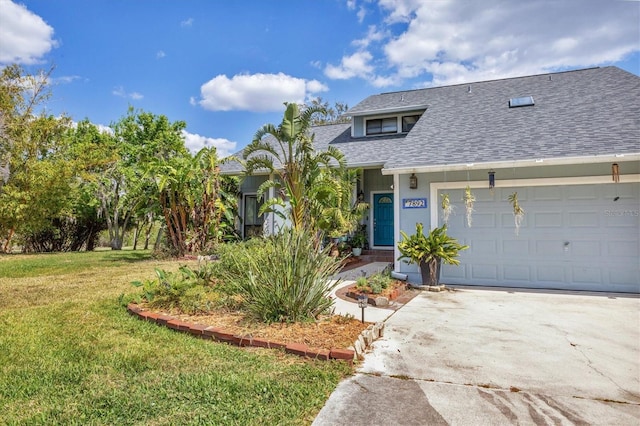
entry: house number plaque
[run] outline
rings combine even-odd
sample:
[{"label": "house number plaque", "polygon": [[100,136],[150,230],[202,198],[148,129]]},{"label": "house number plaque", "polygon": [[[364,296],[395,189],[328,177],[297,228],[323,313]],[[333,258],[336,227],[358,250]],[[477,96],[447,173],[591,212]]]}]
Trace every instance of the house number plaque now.
[{"label": "house number plaque", "polygon": [[410,198],[406,199],[403,199],[403,209],[423,208],[427,208],[427,198]]}]

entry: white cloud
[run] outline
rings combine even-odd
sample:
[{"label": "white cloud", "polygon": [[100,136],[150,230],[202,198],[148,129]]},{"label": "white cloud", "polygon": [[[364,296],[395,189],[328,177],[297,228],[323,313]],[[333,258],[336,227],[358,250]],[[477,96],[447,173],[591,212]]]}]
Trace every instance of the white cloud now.
[{"label": "white cloud", "polygon": [[159,59],[166,57],[166,53],[164,51],[160,50],[156,53],[156,58]]},{"label": "white cloud", "polygon": [[203,108],[213,111],[222,111],[241,110],[259,112],[281,111],[285,102],[303,103],[307,98],[315,93],[328,90],[327,86],[315,80],[307,80],[290,76],[282,73],[274,74],[240,74],[229,78],[225,75],[219,75],[201,86],[201,98],[199,103]]},{"label": "white cloud", "polygon": [[327,65],[324,73],[331,78],[361,78],[376,86],[400,84],[404,80],[423,80],[422,85],[439,85],[533,74],[565,69],[609,64],[622,60],[631,53],[640,51],[640,4],[636,1],[575,0],[545,0],[529,1],[485,0],[481,2],[471,2],[463,0],[436,1],[410,0],[378,0],[378,4],[386,16],[377,29],[369,28],[365,37],[352,41],[357,51],[351,55],[345,55],[339,66]]},{"label": "white cloud", "polygon": [[53,84],[69,84],[77,80],[81,79],[81,77],[76,75],[72,75],[68,76],[64,76],[53,78],[51,80]]},{"label": "white cloud", "polygon": [[135,100],[139,100],[143,98],[144,96],[138,92],[126,92],[123,86],[116,86],[112,92],[113,95],[124,98],[129,98]]},{"label": "white cloud", "polygon": [[326,66],[324,72],[327,77],[334,79],[348,79],[354,77],[368,78],[375,68],[370,63],[373,57],[368,51],[359,51],[349,56],[343,56],[340,65],[336,66],[329,64]]},{"label": "white cloud", "polygon": [[212,138],[190,133],[183,129],[182,133],[185,141],[185,145],[193,154],[205,147],[215,147],[219,158],[223,158],[233,154],[236,150],[237,143],[223,138]]},{"label": "white cloud", "polygon": [[39,16],[30,11],[23,5],[14,3],[9,0],[0,0],[0,64],[18,63],[28,65],[42,62],[42,57],[59,44],[53,39],[54,29],[50,26]]},{"label": "white cloud", "polygon": [[183,27],[190,27],[193,25],[194,19],[195,18],[188,18],[188,19],[181,21],[180,24]]}]

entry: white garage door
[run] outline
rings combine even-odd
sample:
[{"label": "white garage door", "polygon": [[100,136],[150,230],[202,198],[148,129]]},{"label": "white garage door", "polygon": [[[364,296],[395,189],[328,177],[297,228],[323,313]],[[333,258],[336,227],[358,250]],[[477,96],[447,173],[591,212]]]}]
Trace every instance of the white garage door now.
[{"label": "white garage door", "polygon": [[[461,266],[442,266],[441,282],[452,284],[481,285],[623,292],[640,292],[640,183],[618,184],[525,187],[513,188],[478,189],[472,191],[476,199],[471,227],[467,225],[462,201],[463,189],[441,190],[437,194],[448,193],[455,209],[448,222],[449,233],[471,248],[461,253]],[[513,211],[507,197],[516,191],[525,216],[518,234],[516,236]],[[439,225],[444,222],[439,211]]]}]

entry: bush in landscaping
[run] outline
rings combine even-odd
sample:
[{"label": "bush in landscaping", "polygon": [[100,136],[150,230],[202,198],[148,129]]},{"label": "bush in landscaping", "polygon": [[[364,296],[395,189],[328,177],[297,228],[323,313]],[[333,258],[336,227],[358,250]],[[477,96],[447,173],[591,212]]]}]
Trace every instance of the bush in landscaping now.
[{"label": "bush in landscaping", "polygon": [[286,229],[275,235],[242,245],[236,245],[235,250],[228,249],[220,253],[220,263],[216,266],[226,281],[233,284],[243,297],[247,311],[259,320],[266,322],[296,322],[316,319],[320,314],[328,312],[333,302],[328,295],[337,284],[330,281],[330,277],[338,271],[341,266],[341,259],[329,256],[329,248],[322,250],[317,246],[316,238],[307,231]]},{"label": "bush in landscaping", "polygon": [[196,270],[183,266],[175,273],[156,269],[156,279],[147,280],[143,282],[135,280],[132,284],[142,288],[144,301],[148,302],[150,307],[168,309],[176,308],[187,314],[206,313],[211,311],[224,303],[224,295],[214,286],[215,282],[207,267],[200,267]]}]

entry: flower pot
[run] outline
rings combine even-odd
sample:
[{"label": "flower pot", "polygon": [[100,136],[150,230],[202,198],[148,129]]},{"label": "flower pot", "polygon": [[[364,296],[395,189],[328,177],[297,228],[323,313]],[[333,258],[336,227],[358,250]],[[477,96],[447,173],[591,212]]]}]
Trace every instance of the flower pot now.
[{"label": "flower pot", "polygon": [[439,286],[439,280],[441,261],[440,259],[434,259],[428,262],[420,262],[420,268],[422,279],[422,285],[431,286]]},{"label": "flower pot", "polygon": [[353,246],[352,251],[353,256],[358,257],[362,254],[362,248],[360,247],[354,247]]}]

